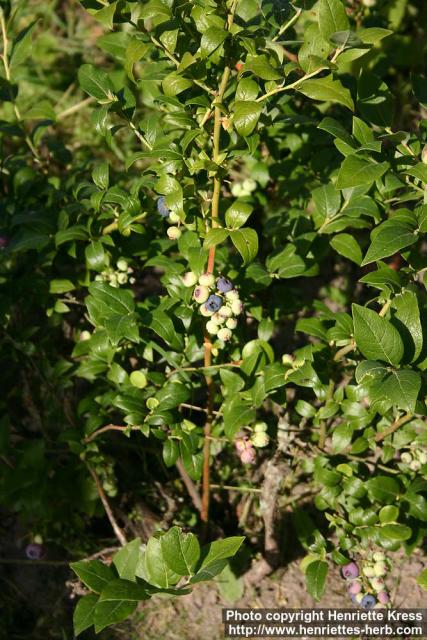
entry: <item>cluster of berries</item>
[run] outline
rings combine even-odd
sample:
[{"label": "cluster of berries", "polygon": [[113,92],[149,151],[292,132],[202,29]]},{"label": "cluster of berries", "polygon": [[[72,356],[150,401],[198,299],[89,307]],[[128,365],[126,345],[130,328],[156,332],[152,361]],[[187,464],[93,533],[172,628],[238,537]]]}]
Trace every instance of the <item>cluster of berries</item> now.
[{"label": "cluster of berries", "polygon": [[198,278],[194,272],[186,272],[183,277],[183,282],[186,287],[194,287],[193,298],[200,306],[200,313],[204,316],[209,318],[206,325],[206,329],[208,333],[216,337],[222,342],[226,342],[230,340],[232,336],[232,331],[237,327],[237,320],[235,316],[241,315],[243,308],[238,292],[231,281],[225,277],[221,277],[216,280],[214,275],[209,273],[205,273]]},{"label": "cluster of berries", "polygon": [[411,449],[410,451],[406,451],[401,454],[400,459],[403,464],[409,466],[410,470],[415,471],[419,471],[423,465],[427,464],[427,453],[421,449]]},{"label": "cluster of berries", "polygon": [[133,269],[130,267],[125,259],[121,258],[116,262],[116,270],[110,267],[95,276],[95,281],[108,282],[111,286],[116,288],[127,283],[134,284],[136,280],[129,274],[133,274]]},{"label": "cluster of berries", "polygon": [[261,448],[266,447],[269,443],[269,437],[267,433],[267,424],[264,422],[259,422],[254,425],[252,434],[250,438],[245,434],[238,434],[238,435],[235,441],[235,447],[242,463],[247,464],[254,464],[256,459],[256,448]]},{"label": "cluster of berries", "polygon": [[349,582],[348,591],[352,601],[357,604],[366,609],[379,608],[383,608],[390,602],[390,597],[386,589],[384,578],[389,570],[390,566],[383,553],[379,552],[374,552],[371,558],[366,560],[363,565],[361,573],[359,567],[354,561],[342,567],[342,577]]},{"label": "cluster of berries", "polygon": [[248,178],[241,182],[236,182],[232,184],[231,191],[233,196],[237,198],[242,197],[248,196],[257,188],[257,183],[252,178]]},{"label": "cluster of berries", "polygon": [[167,219],[172,225],[168,227],[167,232],[169,239],[174,240],[178,240],[182,233],[180,227],[175,225],[180,224],[181,220],[178,214],[170,210],[166,204],[166,200],[165,196],[160,196],[157,200],[156,204],[159,215],[163,218]]}]

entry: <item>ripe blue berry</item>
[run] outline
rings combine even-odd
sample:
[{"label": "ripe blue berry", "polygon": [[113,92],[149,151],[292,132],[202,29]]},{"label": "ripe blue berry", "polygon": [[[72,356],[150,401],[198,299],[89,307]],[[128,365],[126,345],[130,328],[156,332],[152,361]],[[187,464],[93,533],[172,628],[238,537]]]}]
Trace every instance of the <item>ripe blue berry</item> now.
[{"label": "ripe blue berry", "polygon": [[362,598],[361,604],[362,608],[369,609],[374,608],[377,603],[377,602],[376,598],[372,595],[368,594]]},{"label": "ripe blue berry", "polygon": [[342,575],[345,579],[349,579],[351,580],[357,578],[359,575],[359,570],[358,565],[354,562],[350,562],[350,563],[342,567]]},{"label": "ripe blue berry", "polygon": [[25,553],[27,557],[31,560],[38,560],[42,557],[43,553],[43,549],[42,545],[35,543],[31,543],[26,546]]},{"label": "ripe blue berry", "polygon": [[231,281],[224,277],[222,277],[217,280],[217,290],[224,294],[232,290],[234,285]]},{"label": "ripe blue berry", "polygon": [[169,216],[170,212],[170,210],[166,205],[166,201],[165,196],[160,196],[157,200],[157,210],[160,215],[160,216],[165,218]]},{"label": "ripe blue berry", "polygon": [[222,304],[222,300],[220,296],[213,294],[211,295],[210,295],[205,304],[206,308],[210,311],[215,312],[219,310],[221,308]]}]

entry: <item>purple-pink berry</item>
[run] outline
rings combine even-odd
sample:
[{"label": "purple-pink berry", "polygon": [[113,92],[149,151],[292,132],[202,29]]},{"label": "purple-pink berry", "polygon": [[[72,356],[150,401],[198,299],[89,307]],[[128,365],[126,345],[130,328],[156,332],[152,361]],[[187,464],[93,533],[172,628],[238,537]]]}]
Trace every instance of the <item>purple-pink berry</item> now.
[{"label": "purple-pink berry", "polygon": [[341,571],[342,573],[343,578],[350,580],[357,578],[359,575],[359,570],[358,566],[355,562],[351,562],[344,566],[343,566]]},{"label": "purple-pink berry", "polygon": [[26,546],[25,553],[27,557],[31,560],[38,560],[42,557],[43,553],[43,549],[42,545],[35,543],[31,543]]},{"label": "purple-pink berry", "polygon": [[351,595],[356,595],[361,592],[362,588],[361,583],[357,581],[352,581],[348,588],[348,593]]},{"label": "purple-pink berry", "polygon": [[381,592],[377,594],[378,600],[381,604],[386,604],[388,603],[390,599],[389,594],[385,591],[381,591]]}]

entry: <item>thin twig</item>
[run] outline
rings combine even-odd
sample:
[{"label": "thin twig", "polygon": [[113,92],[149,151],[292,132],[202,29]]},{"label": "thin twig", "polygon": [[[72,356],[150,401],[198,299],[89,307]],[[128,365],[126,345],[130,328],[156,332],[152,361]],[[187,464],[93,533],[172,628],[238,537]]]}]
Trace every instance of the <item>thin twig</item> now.
[{"label": "thin twig", "polygon": [[377,433],[375,437],[375,442],[378,443],[380,442],[390,435],[391,435],[396,431],[402,426],[413,419],[413,414],[408,413],[403,416],[395,420],[395,421],[389,428],[384,431]]},{"label": "thin twig", "polygon": [[59,113],[58,113],[56,117],[58,121],[62,120],[84,108],[88,105],[93,102],[93,97],[89,97],[71,106]]},{"label": "thin twig", "polygon": [[83,439],[83,443],[86,444],[94,440],[99,434],[109,431],[122,431],[120,432],[129,431],[140,431],[140,427],[136,426],[127,426],[129,425],[122,426],[111,424],[105,426],[98,429]]},{"label": "thin twig", "polygon": [[89,471],[94,481],[100,498],[105,510],[107,516],[109,520],[113,530],[120,544],[124,547],[127,543],[127,540],[125,534],[119,526],[116,520],[109,503],[99,478],[96,472],[90,465],[86,463]]},{"label": "thin twig", "polygon": [[200,495],[197,488],[185,469],[181,459],[178,459],[175,464],[178,471],[195,508],[200,512],[202,508],[202,503]]}]

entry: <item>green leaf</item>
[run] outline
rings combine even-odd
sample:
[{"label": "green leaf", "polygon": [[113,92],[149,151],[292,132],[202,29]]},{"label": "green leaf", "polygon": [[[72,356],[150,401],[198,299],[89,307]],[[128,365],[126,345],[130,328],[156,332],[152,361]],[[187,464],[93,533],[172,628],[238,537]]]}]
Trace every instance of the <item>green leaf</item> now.
[{"label": "green leaf", "polygon": [[330,243],[333,248],[340,254],[356,263],[358,265],[360,265],[362,261],[362,253],[359,244],[355,238],[349,234],[343,233],[337,235],[331,239]]},{"label": "green leaf", "polygon": [[194,569],[200,557],[200,546],[197,537],[191,533],[184,534],[176,525],[160,538],[161,546],[164,560],[170,569],[181,576],[190,576],[194,573]]},{"label": "green leaf", "polygon": [[355,376],[356,382],[359,384],[377,378],[382,378],[388,372],[385,366],[375,361],[371,360],[367,360],[362,362],[356,367]]},{"label": "green leaf", "polygon": [[422,495],[409,490],[404,495],[402,498],[404,500],[409,504],[409,513],[414,517],[423,522],[427,522],[427,499]]},{"label": "green leaf", "polygon": [[79,83],[83,90],[91,96],[97,99],[100,103],[105,104],[112,102],[116,99],[114,95],[114,87],[107,73],[89,64],[84,64],[79,68],[78,75]]},{"label": "green leaf", "polygon": [[181,576],[177,573],[171,570],[164,557],[162,548],[161,539],[155,537],[151,537],[148,542],[144,556],[144,567],[145,579],[151,584],[160,588],[167,588],[177,583]]},{"label": "green leaf", "polygon": [[318,7],[318,18],[320,31],[323,37],[328,40],[332,34],[336,32],[349,30],[349,21],[344,7],[341,0],[320,0]]},{"label": "green leaf", "polygon": [[385,524],[381,529],[381,534],[386,538],[390,540],[400,541],[404,541],[409,539],[412,535],[412,530],[407,526],[400,524],[392,523],[394,524]]},{"label": "green leaf", "polygon": [[326,580],[328,572],[328,563],[320,560],[316,560],[308,565],[305,575],[306,579],[307,590],[316,601],[320,600],[325,591],[326,585]]},{"label": "green leaf", "polygon": [[389,127],[392,123],[394,112],[394,98],[387,86],[378,76],[369,72],[363,72],[358,81],[358,95],[357,106],[363,119],[372,124],[384,127]]},{"label": "green leaf", "polygon": [[353,433],[353,427],[349,423],[344,423],[339,425],[333,430],[332,439],[332,449],[335,454],[339,453],[343,451],[350,445],[352,439]]},{"label": "green leaf", "polygon": [[106,260],[106,255],[103,244],[98,240],[92,242],[85,247],[85,253],[86,261],[88,268],[98,271],[100,271],[104,268]]},{"label": "green leaf", "polygon": [[37,24],[37,19],[21,31],[13,42],[10,60],[10,68],[12,69],[25,62],[31,52],[33,40],[33,32]]},{"label": "green leaf", "polygon": [[400,491],[400,486],[397,480],[388,476],[380,475],[368,480],[366,484],[369,496],[372,501],[377,501],[383,504],[394,504]]},{"label": "green leaf", "polygon": [[70,564],[71,569],[75,572],[81,581],[89,588],[96,593],[100,593],[111,580],[114,580],[115,576],[112,569],[97,559],[88,561],[84,560],[76,562]]},{"label": "green leaf", "polygon": [[402,369],[391,372],[389,376],[382,381],[381,386],[381,390],[384,394],[396,407],[412,413],[415,412],[415,407],[417,399],[421,386],[421,375],[418,371],[414,371],[409,369]]},{"label": "green leaf", "polygon": [[55,279],[50,281],[49,292],[53,294],[60,294],[65,293],[71,291],[75,289],[75,285],[69,280],[65,279]]},{"label": "green leaf", "polygon": [[244,228],[236,230],[230,231],[229,234],[232,242],[242,257],[244,265],[254,260],[258,253],[258,236],[255,230],[251,228]]},{"label": "green leaf", "polygon": [[250,135],[254,130],[257,124],[263,108],[261,104],[254,101],[236,101],[233,108],[233,119],[234,125],[239,135],[246,137]]},{"label": "green leaf", "polygon": [[192,86],[192,81],[182,76],[175,72],[171,72],[162,82],[162,87],[164,92],[166,96],[174,96],[178,95],[187,89]]},{"label": "green leaf", "polygon": [[408,290],[395,296],[392,301],[391,309],[395,310],[393,317],[393,321],[399,330],[405,346],[405,356],[406,360],[412,362],[416,361],[422,352],[423,344],[423,333],[417,296],[413,291]]},{"label": "green leaf", "polygon": [[179,446],[176,440],[169,439],[164,442],[162,452],[163,461],[168,468],[172,467],[176,462],[179,456]]},{"label": "green leaf", "polygon": [[389,505],[381,508],[379,513],[379,517],[381,524],[386,524],[391,523],[396,521],[399,515],[399,509],[394,505]]},{"label": "green leaf", "polygon": [[165,342],[176,350],[180,350],[182,346],[182,339],[181,335],[177,333],[171,317],[161,309],[156,309],[151,315],[151,320],[149,324],[150,328],[162,338]]},{"label": "green leaf", "polygon": [[247,203],[242,201],[236,200],[227,210],[225,214],[225,221],[227,226],[231,229],[239,229],[247,220],[251,214],[253,210],[253,206]]},{"label": "green leaf", "polygon": [[89,287],[90,296],[85,300],[89,302],[91,297],[97,306],[97,311],[102,313],[106,317],[110,317],[116,315],[126,315],[134,311],[135,305],[131,291],[113,287],[105,283],[99,282],[92,282]]},{"label": "green leaf", "polygon": [[203,34],[201,40],[200,46],[200,50],[201,56],[205,58],[209,56],[217,49],[222,45],[227,36],[227,31],[214,27],[209,27]]},{"label": "green leaf", "polygon": [[344,159],[339,172],[336,184],[336,189],[345,189],[355,187],[361,185],[368,185],[373,183],[383,175],[388,170],[389,166],[388,162],[384,162],[375,164],[364,159],[357,155],[349,155]]},{"label": "green leaf", "polygon": [[203,248],[208,249],[221,243],[228,237],[229,233],[228,229],[214,228],[209,230],[205,238]]},{"label": "green leaf", "polygon": [[124,620],[136,609],[138,602],[149,599],[149,596],[143,586],[126,580],[117,579],[109,583],[104,589],[101,594],[98,602],[95,607],[94,621],[95,623],[95,632],[98,633],[107,626],[118,623]]},{"label": "green leaf", "polygon": [[427,569],[424,569],[417,577],[416,581],[423,589],[427,590]]},{"label": "green leaf", "polygon": [[193,584],[201,581],[208,580],[217,575],[223,570],[227,563],[229,558],[233,557],[237,552],[241,546],[245,538],[242,536],[235,536],[215,541],[206,546],[202,550],[202,560],[196,574],[191,580]]},{"label": "green leaf", "polygon": [[256,76],[268,81],[281,79],[282,75],[271,65],[266,55],[259,55],[249,59],[245,62],[244,70],[252,72]]},{"label": "green leaf", "polygon": [[423,77],[415,74],[412,78],[413,90],[415,96],[419,103],[423,105],[427,109],[427,79]]},{"label": "green leaf", "polygon": [[94,619],[95,607],[98,601],[98,596],[94,594],[89,594],[80,598],[74,610],[73,619],[74,635],[77,636],[84,631],[89,628],[94,624]]},{"label": "green leaf", "polygon": [[371,235],[371,243],[361,265],[366,265],[386,257],[393,255],[405,247],[412,245],[418,240],[418,236],[414,233],[414,229],[409,225],[398,221],[395,222],[391,219],[375,228]]},{"label": "green leaf", "polygon": [[113,29],[114,16],[117,6],[117,2],[113,2],[112,4],[107,5],[101,9],[94,11],[90,12],[93,17],[105,27],[109,29]]},{"label": "green leaf", "polygon": [[339,210],[341,205],[341,196],[340,192],[336,190],[333,184],[329,183],[313,190],[312,195],[314,203],[316,207],[316,211],[321,215],[323,220],[333,217]]},{"label": "green leaf", "polygon": [[238,395],[233,395],[225,404],[223,410],[224,428],[225,436],[232,440],[241,426],[251,423],[255,415],[254,409],[248,401],[244,400]]},{"label": "green leaf", "polygon": [[371,360],[378,360],[387,362],[394,365],[398,365],[404,355],[404,345],[398,331],[390,322],[373,311],[357,304],[353,304],[352,308],[354,324],[354,336],[357,347],[364,356]]},{"label": "green leaf", "polygon": [[325,77],[318,79],[310,79],[303,82],[298,86],[298,91],[302,93],[308,97],[316,100],[336,102],[345,106],[354,112],[354,103],[349,90],[343,86],[339,80],[334,80],[331,74]]},{"label": "green leaf", "polygon": [[258,83],[254,80],[250,78],[244,78],[239,81],[237,87],[235,97],[236,101],[251,101],[255,100],[258,96],[259,92],[259,88]]},{"label": "green leaf", "polygon": [[137,537],[136,539],[128,543],[113,556],[113,563],[116,568],[120,578],[135,582],[135,575],[141,552],[141,540]]}]

